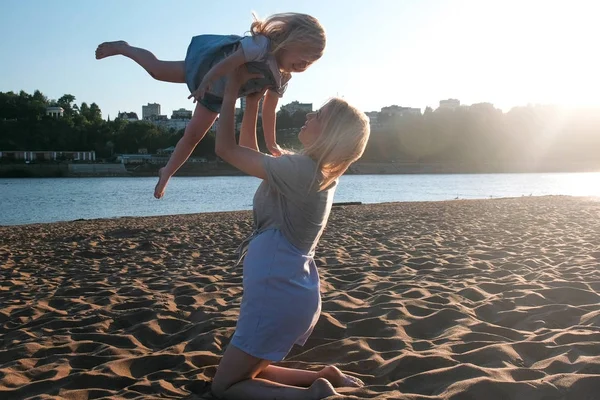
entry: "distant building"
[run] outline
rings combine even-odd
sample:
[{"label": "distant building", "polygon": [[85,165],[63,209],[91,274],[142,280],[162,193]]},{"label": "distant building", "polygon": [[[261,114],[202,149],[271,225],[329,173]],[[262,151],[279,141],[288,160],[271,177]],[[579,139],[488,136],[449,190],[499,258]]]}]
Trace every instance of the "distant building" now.
[{"label": "distant building", "polygon": [[[116,159],[118,163],[125,164],[151,164],[164,165],[169,161],[170,155],[174,149],[173,147],[157,151],[157,155],[145,154],[119,154]],[[205,158],[201,157],[191,157],[187,159],[186,163],[205,163],[209,161]]]},{"label": "distant building", "polygon": [[[246,109],[246,99],[245,97],[241,97],[240,100],[240,108],[241,113],[244,113]],[[258,106],[258,115],[261,116],[262,114],[262,108],[263,104],[264,96],[260,99]],[[237,116],[237,111],[238,109],[236,107],[236,114]]]},{"label": "distant building", "polygon": [[398,116],[402,117],[408,115],[421,115],[421,109],[419,108],[404,107],[396,105],[384,107],[381,110],[381,114],[388,117]]},{"label": "distant building", "polygon": [[15,161],[23,161],[27,162],[36,161],[54,161],[58,160],[83,161],[95,161],[95,151],[0,151],[0,159]]},{"label": "distant building", "polygon": [[157,154],[162,155],[168,154],[169,155],[173,153],[175,149],[175,146],[170,146],[170,147],[162,149],[158,149],[157,152]]},{"label": "distant building", "polygon": [[49,116],[57,118],[65,116],[64,115],[64,110],[62,107],[56,106],[48,106],[50,107],[46,107],[46,115]]},{"label": "distant building", "polygon": [[380,113],[376,111],[370,111],[372,112],[368,112],[364,113],[368,116],[370,123],[370,125],[371,127],[379,125],[380,121],[379,122]]},{"label": "distant building", "polygon": [[311,103],[299,103],[298,101],[294,101],[285,105],[281,106],[281,110],[285,111],[289,114],[292,115],[297,112],[309,113],[313,111],[313,104]]},{"label": "distant building", "polygon": [[174,110],[171,116],[171,119],[191,119],[193,114],[191,110],[188,110],[181,108],[178,110]]},{"label": "distant building", "polygon": [[121,163],[124,164],[138,164],[149,163],[152,159],[152,155],[148,154],[121,154],[117,156],[116,161]]},{"label": "distant building", "polygon": [[477,103],[473,104],[468,108],[475,109],[494,110],[495,110],[495,108],[493,104],[488,102],[483,102],[481,103]]},{"label": "distant building", "polygon": [[139,121],[139,119],[137,113],[133,112],[119,112],[117,118],[118,119],[125,120],[130,122],[135,121]]},{"label": "distant building", "polygon": [[173,129],[177,131],[181,130],[186,128],[190,121],[190,119],[169,119],[165,116],[159,116],[152,119],[151,118],[151,122],[160,127],[167,129]]},{"label": "distant building", "polygon": [[460,107],[460,101],[457,99],[449,99],[445,100],[440,100],[439,104],[439,108],[442,109],[449,109],[453,110]]},{"label": "distant building", "polygon": [[[219,117],[218,117],[213,124],[209,130],[209,131],[214,132],[216,132],[218,128],[219,124]],[[241,127],[241,124],[240,125]],[[239,130],[239,127],[238,128]]]},{"label": "distant building", "polygon": [[142,119],[146,120],[151,119],[154,117],[156,117],[160,116],[161,112],[160,104],[156,103],[148,103],[147,105],[143,106],[142,107]]}]

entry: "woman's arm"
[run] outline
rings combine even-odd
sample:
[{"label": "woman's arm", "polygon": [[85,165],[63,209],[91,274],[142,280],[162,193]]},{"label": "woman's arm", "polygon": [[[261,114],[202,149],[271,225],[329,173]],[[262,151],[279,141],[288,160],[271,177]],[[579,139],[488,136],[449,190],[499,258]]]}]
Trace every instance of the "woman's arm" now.
[{"label": "woman's arm", "polygon": [[258,106],[260,99],[264,96],[264,91],[246,96],[246,106],[243,117],[239,141],[239,145],[256,151],[260,151],[258,146],[256,134],[256,130],[258,111]]},{"label": "woman's arm", "polygon": [[188,99],[193,97],[195,102],[204,96],[205,92],[209,89],[211,83],[216,80],[228,74],[246,62],[245,56],[242,48],[240,48],[216,64],[208,71],[195,91],[188,96]]},{"label": "woman's arm", "polygon": [[219,125],[217,131],[215,148],[217,155],[230,164],[240,170],[248,174],[262,179],[266,179],[266,172],[263,165],[264,158],[269,156],[261,153],[249,148],[243,147],[237,144],[235,138],[235,105],[241,84],[254,76],[248,73],[246,67],[242,66],[234,72],[229,74],[222,104]]},{"label": "woman's arm", "polygon": [[276,108],[278,103],[279,97],[277,93],[271,90],[268,90],[263,101],[262,113],[263,129],[266,146],[272,154],[276,156],[280,156],[282,152],[280,147],[276,144]]}]

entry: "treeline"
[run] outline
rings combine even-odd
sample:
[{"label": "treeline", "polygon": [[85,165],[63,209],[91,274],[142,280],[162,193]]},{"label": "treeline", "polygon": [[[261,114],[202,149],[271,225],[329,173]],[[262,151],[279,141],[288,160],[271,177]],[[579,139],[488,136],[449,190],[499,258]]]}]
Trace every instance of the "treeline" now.
[{"label": "treeline", "polygon": [[[505,113],[486,102],[452,110],[439,109],[434,111],[429,108],[421,115],[410,115],[391,117],[380,115],[377,122],[373,121],[371,137],[363,161],[390,162],[461,164],[477,169],[490,164],[507,165],[543,165],[556,170],[569,169],[572,164],[588,168],[600,168],[600,110],[592,109],[567,110],[552,106],[537,106],[517,107]],[[118,119],[111,121],[104,120],[99,106],[95,103],[76,103],[74,95],[66,94],[57,100],[50,100],[39,91],[31,95],[23,91],[17,94],[12,92],[0,93],[0,151],[23,150],[95,151],[98,159],[110,159],[121,153],[137,153],[139,148],[146,148],[151,153],[176,144],[184,132],[164,129],[146,121],[128,122]],[[304,124],[305,113],[288,114],[280,111],[277,118],[278,142],[281,146],[294,148],[298,146],[297,131]],[[193,155],[214,158],[214,133],[209,132],[196,149]],[[61,106],[64,110],[64,118],[46,116],[47,106]],[[264,149],[262,130],[259,125],[259,142]]]},{"label": "treeline", "polygon": [[371,161],[385,161],[457,164],[469,165],[473,171],[491,165],[507,166],[516,165],[538,166],[546,170],[572,170],[574,165],[587,169],[600,168],[600,110],[592,109],[568,110],[553,106],[538,106],[516,107],[505,113],[487,102],[453,110],[443,109],[433,110],[427,109],[423,115],[410,115],[380,120],[380,124],[372,126],[372,135],[363,160]]},{"label": "treeline", "polygon": [[[95,103],[88,104],[84,102],[77,104],[73,95],[66,94],[57,100],[49,100],[41,91],[35,91],[32,95],[22,91],[17,94],[12,92],[0,93],[0,151],[43,151],[47,150],[70,151],[95,151],[97,159],[114,159],[117,154],[130,153],[138,153],[138,149],[145,148],[151,155],[160,149],[174,146],[183,135],[183,130],[165,129],[147,121],[129,122],[118,119],[112,121],[103,119],[100,107]],[[209,132],[196,148],[193,155],[201,157],[214,158],[215,132]],[[292,129],[303,125],[305,116],[290,116],[285,113],[280,113],[282,128]],[[296,146],[298,142],[296,136],[282,134],[278,142],[285,146]],[[45,115],[48,106],[58,106],[63,108],[64,116],[60,118]],[[258,132],[259,144],[265,149],[261,127]]]}]

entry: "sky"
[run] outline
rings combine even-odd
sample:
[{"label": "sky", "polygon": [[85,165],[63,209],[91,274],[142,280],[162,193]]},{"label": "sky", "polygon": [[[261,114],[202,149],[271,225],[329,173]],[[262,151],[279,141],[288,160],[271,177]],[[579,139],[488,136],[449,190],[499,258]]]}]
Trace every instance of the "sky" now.
[{"label": "sky", "polygon": [[202,34],[243,34],[250,28],[252,10],[262,18],[273,13],[291,11],[308,13],[318,18],[326,29],[327,46],[324,56],[305,72],[294,75],[280,104],[296,100],[320,106],[331,96],[342,96],[364,111],[377,111],[387,105],[436,109],[441,99],[456,98],[466,105],[487,101],[504,110],[529,104],[552,104],[593,107],[600,106],[600,58],[598,50],[600,4],[594,1],[480,0],[256,0],[203,1],[199,0],[113,0],[89,1],[3,0],[0,18],[0,92],[33,92],[38,89],[51,99],[57,99],[66,93],[75,95],[77,104],[97,102],[105,117],[115,118],[119,111],[137,112],[141,118],[142,105],[155,102],[161,104],[161,113],[167,115],[179,108],[194,109],[186,85],[155,81],[135,62],[120,56],[95,61],[94,50],[102,41],[125,40],[134,46],[148,49],[160,59],[175,61],[184,60],[191,37]]}]

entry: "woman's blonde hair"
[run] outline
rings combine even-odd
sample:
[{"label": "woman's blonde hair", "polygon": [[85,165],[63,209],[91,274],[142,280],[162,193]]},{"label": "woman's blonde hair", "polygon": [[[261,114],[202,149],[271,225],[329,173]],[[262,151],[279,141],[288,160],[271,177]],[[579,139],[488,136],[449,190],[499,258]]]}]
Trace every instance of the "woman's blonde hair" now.
[{"label": "woman's blonde hair", "polygon": [[301,152],[317,162],[317,173],[313,182],[318,182],[318,190],[323,190],[346,171],[350,165],[361,157],[366,147],[370,134],[370,126],[368,117],[361,111],[352,106],[340,98],[331,98],[322,109],[321,119],[322,123],[322,132],[312,144]]},{"label": "woman's blonde hair", "polygon": [[311,63],[319,59],[323,54],[326,44],[326,38],[324,29],[320,23],[316,18],[306,14],[296,13],[284,13],[274,14],[261,21],[253,12],[254,21],[251,25],[250,32],[252,36],[263,35],[269,38],[271,42],[271,51],[275,56],[282,51],[293,47],[301,50],[306,58],[307,62]]}]

